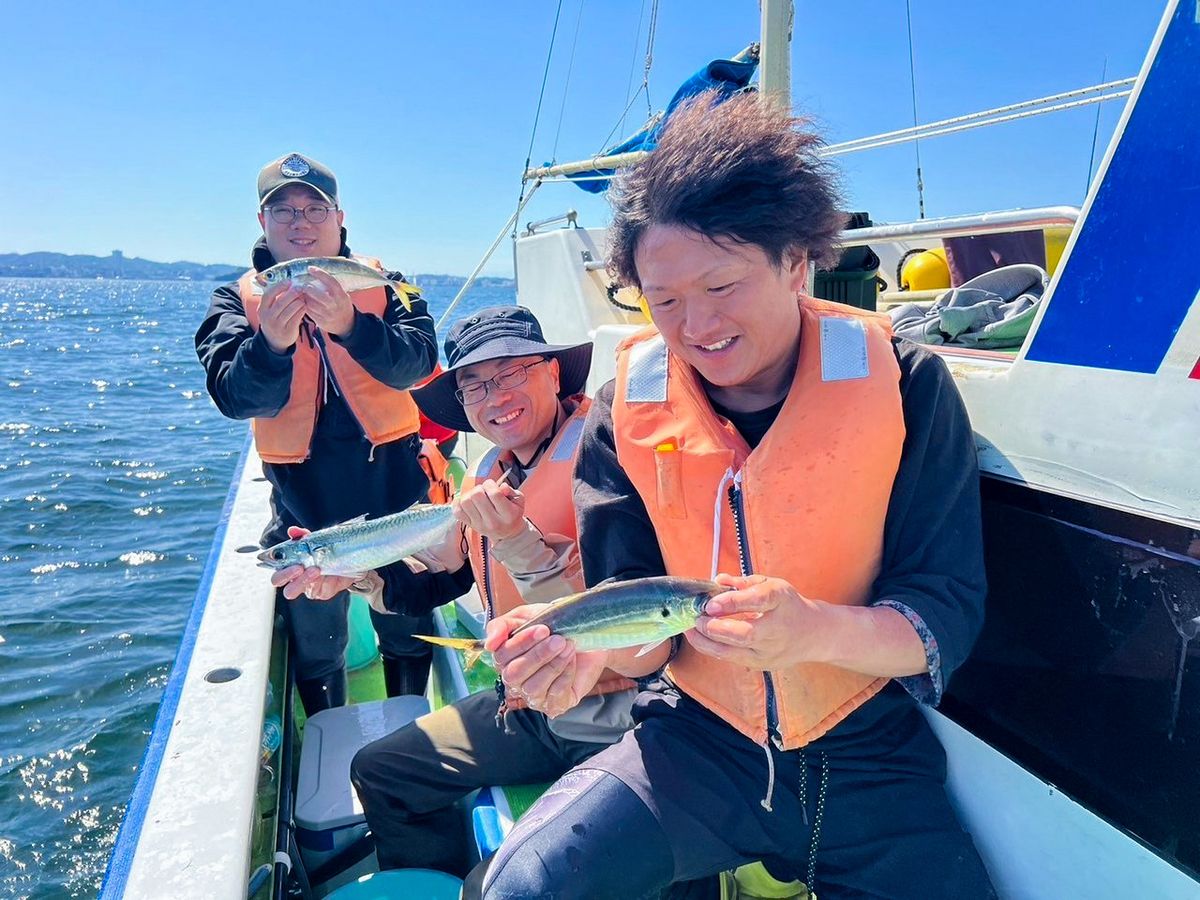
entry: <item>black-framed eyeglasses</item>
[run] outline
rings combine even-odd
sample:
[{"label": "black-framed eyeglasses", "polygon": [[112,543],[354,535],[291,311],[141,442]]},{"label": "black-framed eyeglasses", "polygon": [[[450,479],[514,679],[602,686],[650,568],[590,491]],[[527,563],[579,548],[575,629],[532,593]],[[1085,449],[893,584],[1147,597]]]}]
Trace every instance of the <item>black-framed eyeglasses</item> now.
[{"label": "black-framed eyeglasses", "polygon": [[514,389],[528,382],[528,369],[550,361],[544,358],[531,363],[519,364],[501,371],[489,379],[472,383],[455,391],[455,397],[465,406],[473,405],[483,401],[488,394],[492,384],[502,390]]},{"label": "black-framed eyeglasses", "polygon": [[330,212],[337,209],[337,207],[314,203],[301,208],[294,207],[286,204],[269,206],[265,209],[275,223],[285,225],[291,225],[301,213],[309,223],[320,224],[326,221]]}]

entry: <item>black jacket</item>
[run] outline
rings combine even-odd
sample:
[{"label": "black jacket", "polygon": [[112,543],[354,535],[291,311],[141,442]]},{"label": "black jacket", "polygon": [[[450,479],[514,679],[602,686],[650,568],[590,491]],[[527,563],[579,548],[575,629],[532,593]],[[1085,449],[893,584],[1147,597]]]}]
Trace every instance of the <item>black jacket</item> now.
[{"label": "black jacket", "polygon": [[[272,485],[272,520],[263,535],[264,547],[285,539],[290,524],[316,530],[363,514],[374,517],[404,509],[426,494],[429,482],[416,461],[417,437],[405,438],[372,449],[341,396],[329,385],[316,423],[309,460],[295,464],[263,464],[264,473]],[[292,352],[276,355],[248,322],[235,282],[214,290],[208,311],[195,336],[195,347],[205,369],[208,392],[220,411],[232,419],[275,416],[287,402],[291,388]],[[405,389],[431,372],[438,358],[434,324],[423,299],[414,299],[409,313],[389,288],[389,303],[383,319],[356,310],[354,327],[344,338],[325,337],[341,344],[371,376],[392,387]],[[252,249],[252,266],[259,272],[275,263],[262,238]],[[343,235],[341,256],[351,255]]]}]

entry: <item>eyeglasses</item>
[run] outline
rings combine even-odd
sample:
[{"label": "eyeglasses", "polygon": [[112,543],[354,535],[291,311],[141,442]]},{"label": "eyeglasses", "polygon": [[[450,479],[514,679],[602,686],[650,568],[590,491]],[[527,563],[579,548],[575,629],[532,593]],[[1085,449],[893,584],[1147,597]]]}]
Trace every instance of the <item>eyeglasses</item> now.
[{"label": "eyeglasses", "polygon": [[310,204],[301,209],[288,205],[275,205],[265,208],[272,220],[278,224],[291,225],[301,213],[309,223],[320,224],[326,221],[330,212],[338,208],[322,204]]},{"label": "eyeglasses", "polygon": [[519,364],[498,373],[490,379],[472,383],[455,391],[455,397],[465,406],[473,405],[483,401],[490,391],[491,385],[495,385],[498,389],[505,390],[516,388],[528,382],[528,369],[550,361],[546,359],[542,359],[528,364]]}]

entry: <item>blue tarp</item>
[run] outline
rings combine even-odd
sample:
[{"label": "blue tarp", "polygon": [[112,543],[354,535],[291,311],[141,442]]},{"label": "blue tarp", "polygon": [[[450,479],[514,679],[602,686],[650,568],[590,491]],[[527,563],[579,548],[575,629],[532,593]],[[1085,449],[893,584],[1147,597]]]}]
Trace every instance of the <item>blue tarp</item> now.
[{"label": "blue tarp", "polygon": [[[675,109],[686,100],[707,90],[714,89],[718,92],[722,101],[736,93],[746,89],[757,68],[757,61],[739,61],[721,59],[713,61],[690,77],[677,91],[666,108],[665,114],[657,121],[645,127],[620,143],[605,150],[599,155],[606,156],[637,151],[650,151],[656,148],[661,134]],[[570,175],[570,179],[594,179],[577,181],[578,186],[591,193],[603,193],[610,183],[608,179],[595,179],[597,175],[612,175],[616,171],[612,169],[593,169]]]}]

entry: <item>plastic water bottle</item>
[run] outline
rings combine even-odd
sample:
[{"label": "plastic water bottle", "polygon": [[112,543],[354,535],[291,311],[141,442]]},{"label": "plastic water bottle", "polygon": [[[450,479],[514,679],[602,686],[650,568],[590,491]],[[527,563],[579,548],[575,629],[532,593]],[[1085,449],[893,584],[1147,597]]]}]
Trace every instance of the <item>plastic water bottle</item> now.
[{"label": "plastic water bottle", "polygon": [[261,740],[261,761],[264,763],[268,761],[281,744],[282,734],[282,729],[280,721],[277,715],[270,713],[264,721]]}]

